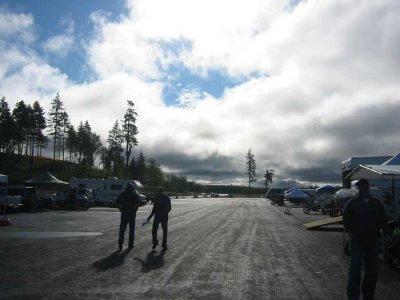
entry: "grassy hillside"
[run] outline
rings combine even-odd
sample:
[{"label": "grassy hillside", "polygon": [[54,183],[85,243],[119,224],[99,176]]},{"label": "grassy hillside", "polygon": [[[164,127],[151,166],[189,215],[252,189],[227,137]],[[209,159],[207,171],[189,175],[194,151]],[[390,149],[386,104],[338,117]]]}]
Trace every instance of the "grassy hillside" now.
[{"label": "grassy hillside", "polygon": [[86,177],[105,178],[111,175],[105,170],[95,168],[84,169],[77,164],[59,160],[53,161],[52,159],[41,157],[34,157],[32,162],[31,157],[23,155],[9,154],[0,153],[0,173],[9,175],[9,183],[14,184],[22,183],[22,182],[47,171],[48,171],[58,178],[68,182],[71,177]]}]

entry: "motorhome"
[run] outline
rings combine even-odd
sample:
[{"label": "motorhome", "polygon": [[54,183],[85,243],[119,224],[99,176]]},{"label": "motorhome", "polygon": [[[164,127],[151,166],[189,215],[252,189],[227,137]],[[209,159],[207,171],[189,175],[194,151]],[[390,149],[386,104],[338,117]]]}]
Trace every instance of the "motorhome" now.
[{"label": "motorhome", "polygon": [[69,184],[70,188],[81,189],[92,189],[93,191],[95,203],[98,205],[112,205],[116,200],[119,194],[127,187],[128,183],[132,183],[136,188],[143,201],[146,199],[145,196],[140,194],[143,187],[139,181],[126,179],[119,179],[116,177],[110,177],[106,179],[90,178],[72,178]]}]

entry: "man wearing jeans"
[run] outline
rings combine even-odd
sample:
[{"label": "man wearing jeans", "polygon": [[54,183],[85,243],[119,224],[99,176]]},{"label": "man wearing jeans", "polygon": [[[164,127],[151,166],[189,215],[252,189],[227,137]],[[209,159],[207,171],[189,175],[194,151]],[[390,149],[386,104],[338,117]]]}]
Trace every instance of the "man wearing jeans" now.
[{"label": "man wearing jeans", "polygon": [[[362,292],[363,299],[374,299],[375,286],[377,281],[378,257],[378,244],[380,233],[380,229],[386,231],[387,222],[385,212],[382,204],[376,199],[370,196],[369,181],[363,178],[355,184],[360,194],[347,203],[343,215],[343,220],[345,229],[350,235],[349,246],[350,262],[348,278],[347,294],[349,299],[360,299],[360,283]],[[365,271],[361,284],[361,267],[364,262]]]},{"label": "man wearing jeans", "polygon": [[168,215],[171,210],[171,202],[169,197],[164,193],[162,188],[160,187],[155,198],[153,208],[151,213],[147,220],[148,222],[154,216],[153,226],[152,231],[153,248],[154,250],[158,244],[157,233],[160,223],[163,231],[162,245],[163,251],[167,250],[168,219]]}]

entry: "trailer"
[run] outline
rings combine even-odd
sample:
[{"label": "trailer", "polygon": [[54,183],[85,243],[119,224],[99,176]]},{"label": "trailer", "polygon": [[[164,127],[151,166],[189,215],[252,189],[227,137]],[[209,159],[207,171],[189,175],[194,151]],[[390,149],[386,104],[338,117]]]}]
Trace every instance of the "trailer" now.
[{"label": "trailer", "polygon": [[142,184],[138,180],[121,179],[114,177],[110,177],[106,179],[90,178],[71,178],[69,185],[69,188],[77,189],[78,190],[91,189],[93,192],[95,204],[100,205],[104,205],[109,206],[113,205],[117,198],[120,193],[127,187],[128,183],[132,183],[134,185],[143,201],[146,201],[146,197],[144,195],[140,194],[143,188]]}]

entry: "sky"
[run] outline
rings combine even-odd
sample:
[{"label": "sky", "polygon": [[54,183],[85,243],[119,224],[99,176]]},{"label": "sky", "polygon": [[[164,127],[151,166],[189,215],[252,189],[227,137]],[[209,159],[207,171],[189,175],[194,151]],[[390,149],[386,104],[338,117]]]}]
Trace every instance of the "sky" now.
[{"label": "sky", "polygon": [[396,0],[363,1],[337,0],[318,1],[260,0],[171,0],[13,1],[0,1],[0,97],[5,96],[12,107],[20,99],[32,104],[37,99],[46,109],[54,95],[59,92],[73,123],[88,120],[104,141],[115,120],[121,119],[128,99],[134,101],[138,112],[139,142],[136,152],[142,150],[157,160],[165,171],[183,175],[201,182],[242,184],[246,182],[244,155],[250,147],[256,156],[258,183],[266,168],[276,170],[275,182],[324,183],[340,182],[340,162],[351,156],[374,155],[394,155],[400,151],[399,131],[400,127],[400,2]]}]

